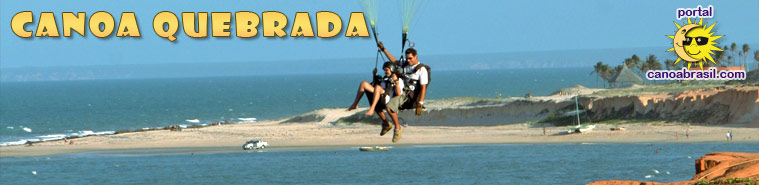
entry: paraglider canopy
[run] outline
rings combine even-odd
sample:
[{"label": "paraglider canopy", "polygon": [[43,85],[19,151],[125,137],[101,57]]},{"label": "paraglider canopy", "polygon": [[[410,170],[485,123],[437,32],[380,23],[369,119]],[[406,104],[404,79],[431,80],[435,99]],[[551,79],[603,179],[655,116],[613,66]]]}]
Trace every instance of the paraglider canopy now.
[{"label": "paraglider canopy", "polygon": [[403,33],[407,33],[413,22],[414,18],[414,17],[417,13],[421,9],[423,4],[425,4],[425,0],[400,0],[400,11],[401,15],[402,31]]},{"label": "paraglider canopy", "polygon": [[[425,3],[425,0],[400,0],[399,4],[400,14],[402,26],[402,46],[401,51],[403,54],[408,39],[407,37],[409,28],[414,24],[414,17],[417,13],[422,8]],[[413,43],[409,42],[409,47],[413,47]],[[402,55],[401,60],[406,56]]]}]

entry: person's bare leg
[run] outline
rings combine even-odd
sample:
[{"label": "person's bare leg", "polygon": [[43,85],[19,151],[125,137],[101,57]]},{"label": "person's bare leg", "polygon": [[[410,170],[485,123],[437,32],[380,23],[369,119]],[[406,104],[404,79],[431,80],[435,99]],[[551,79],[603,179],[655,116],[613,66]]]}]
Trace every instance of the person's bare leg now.
[{"label": "person's bare leg", "polygon": [[375,110],[375,111],[383,122],[383,125],[388,125],[389,127],[389,122],[388,122],[386,117],[382,110]]},{"label": "person's bare leg", "polygon": [[392,142],[395,143],[400,140],[401,134],[402,136],[402,131],[403,129],[399,123],[397,113],[392,111],[390,108],[386,108],[387,111],[393,121],[395,126],[394,133],[393,137]]},{"label": "person's bare leg", "polygon": [[[384,92],[384,90],[380,85],[376,85],[374,88],[374,97],[370,107],[365,114],[368,116],[371,116],[374,112],[373,110],[375,109],[380,97]],[[381,102],[384,103],[386,102]]]},{"label": "person's bare leg", "polygon": [[348,111],[350,111],[358,108],[358,104],[361,98],[365,92],[369,92],[373,93],[374,91],[374,87],[369,83],[365,81],[362,81],[359,86],[356,96],[353,103],[352,104],[347,110]]},{"label": "person's bare leg", "polygon": [[397,113],[393,112],[390,108],[386,108],[386,110],[390,116],[396,128],[400,128],[402,126],[399,123]]}]

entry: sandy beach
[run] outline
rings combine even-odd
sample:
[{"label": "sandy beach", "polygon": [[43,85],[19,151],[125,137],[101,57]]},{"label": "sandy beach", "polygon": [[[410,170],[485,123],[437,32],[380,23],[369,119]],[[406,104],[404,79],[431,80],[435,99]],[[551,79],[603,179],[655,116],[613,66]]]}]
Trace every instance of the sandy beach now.
[{"label": "sandy beach", "polygon": [[[759,91],[756,86],[712,87],[670,90],[653,87],[618,90],[591,89],[579,86],[561,90],[550,96],[523,98],[519,97],[503,98],[455,98],[439,100],[430,100],[423,116],[415,116],[411,111],[401,112],[400,116],[406,124],[401,141],[392,144],[392,133],[379,137],[381,121],[375,116],[365,116],[366,107],[347,112],[344,108],[327,108],[277,120],[220,125],[171,131],[167,129],[85,137],[70,139],[74,144],[61,140],[35,143],[31,146],[14,146],[0,147],[0,157],[45,155],[99,151],[133,150],[170,150],[174,152],[229,152],[242,151],[241,147],[244,142],[253,139],[262,139],[270,144],[269,150],[300,150],[373,146],[402,146],[468,144],[526,144],[549,143],[660,143],[683,142],[728,142],[725,135],[729,130],[734,136],[732,142],[759,142],[759,124],[755,124]],[[549,120],[550,117],[562,117],[566,120],[574,120],[575,105],[574,96],[568,94],[580,94],[579,106],[590,108],[590,114],[583,114],[583,119],[602,120],[591,132],[576,134],[564,134],[570,126],[553,126],[562,119]],[[625,131],[611,131],[616,127],[625,127]],[[705,120],[710,122],[700,123],[686,120]],[[727,106],[727,109],[709,108]],[[633,91],[637,93],[624,94]]]},{"label": "sandy beach", "polygon": [[[161,130],[101,136],[95,136],[73,139],[74,144],[68,144],[61,140],[39,143],[29,146],[18,146],[0,147],[0,157],[23,156],[34,156],[99,151],[162,149],[183,149],[178,151],[189,153],[194,152],[229,152],[242,151],[241,146],[245,141],[256,138],[263,139],[272,146],[266,150],[300,150],[356,147],[381,145],[387,146],[436,145],[465,144],[508,144],[561,143],[651,143],[674,142],[726,142],[725,132],[730,131],[734,134],[733,142],[759,142],[759,128],[745,128],[749,125],[713,126],[701,126],[678,123],[653,122],[645,123],[627,123],[619,125],[599,124],[592,132],[566,135],[557,133],[566,132],[567,127],[557,127],[546,124],[531,124],[527,123],[492,126],[406,126],[401,142],[391,143],[392,134],[379,136],[380,125],[358,123],[349,125],[329,123],[341,117],[366,110],[362,108],[348,113],[342,109],[324,109],[316,112],[330,116],[318,122],[292,123],[280,123],[284,120],[236,124],[187,129],[180,131]],[[625,127],[626,131],[611,131],[610,128],[619,126]],[[685,136],[686,129],[690,129],[689,136]],[[545,125],[546,135],[542,134]]]}]

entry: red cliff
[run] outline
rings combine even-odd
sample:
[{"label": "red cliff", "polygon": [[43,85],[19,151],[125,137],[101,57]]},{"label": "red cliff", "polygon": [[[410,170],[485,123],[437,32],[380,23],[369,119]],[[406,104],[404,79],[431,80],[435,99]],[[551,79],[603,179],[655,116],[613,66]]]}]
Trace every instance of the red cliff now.
[{"label": "red cliff", "polygon": [[714,180],[721,180],[737,178],[749,178],[755,181],[759,181],[759,153],[747,153],[725,152],[714,152],[706,155],[696,160],[695,165],[696,174],[691,180],[687,181],[667,183],[650,182],[632,181],[616,180],[598,181],[589,183],[589,185],[660,185],[684,185],[697,183],[701,180],[707,181]]}]

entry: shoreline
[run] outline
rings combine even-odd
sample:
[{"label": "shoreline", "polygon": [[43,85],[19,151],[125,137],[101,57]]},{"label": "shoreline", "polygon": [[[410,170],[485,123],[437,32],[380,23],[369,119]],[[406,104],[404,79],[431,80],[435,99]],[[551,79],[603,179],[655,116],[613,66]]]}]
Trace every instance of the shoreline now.
[{"label": "shoreline", "polygon": [[[247,152],[292,151],[309,151],[332,150],[358,150],[358,148],[364,146],[344,145],[312,145],[310,146],[291,146],[273,147],[262,150],[242,150],[238,147],[213,146],[205,147],[180,147],[174,148],[170,147],[154,148],[142,148],[112,149],[84,150],[73,152],[62,152],[58,153],[54,152],[42,155],[2,155],[0,158],[33,157],[57,155],[84,154],[90,153],[94,154],[117,155],[137,155],[186,154],[228,153]],[[395,148],[420,147],[452,147],[475,146],[510,145],[552,145],[571,144],[575,145],[586,144],[604,144],[608,145],[619,144],[681,144],[686,143],[690,144],[711,143],[728,143],[723,141],[696,141],[668,142],[663,142],[544,142],[496,143],[439,143],[417,144],[408,144],[386,145]],[[759,141],[733,141],[729,143],[755,143],[759,144]]]},{"label": "shoreline", "polygon": [[[257,121],[234,124],[222,123],[183,127],[179,125],[168,126],[161,129],[146,129],[72,138],[66,143],[64,139],[32,143],[32,146],[20,145],[0,147],[0,157],[45,155],[134,149],[139,150],[195,148],[241,148],[242,144],[251,139],[260,139],[268,142],[273,150],[288,150],[344,148],[367,146],[403,146],[469,144],[527,144],[560,143],[663,143],[726,142],[726,133],[731,132],[734,137],[732,142],[759,142],[759,116],[755,116],[759,111],[759,90],[753,86],[709,86],[705,87],[671,88],[660,86],[638,86],[625,89],[591,89],[580,86],[563,89],[549,96],[496,98],[470,98],[462,97],[439,100],[430,100],[423,116],[415,116],[409,111],[398,113],[402,123],[408,124],[399,143],[391,143],[392,133],[379,137],[380,121],[376,116],[365,116],[366,107],[347,112],[344,108],[326,108],[277,120]],[[594,131],[578,134],[565,134],[569,127],[556,125],[575,125],[575,114],[578,105],[589,111],[580,113],[585,120],[599,120]],[[626,131],[612,131],[616,127],[626,127]],[[582,96],[577,104],[573,99],[576,95]]]},{"label": "shoreline", "polygon": [[[378,136],[380,126],[367,124],[337,125],[314,123],[282,124],[275,122],[257,122],[240,124],[188,129],[181,131],[160,130],[112,135],[92,136],[74,139],[75,144],[64,144],[62,140],[37,143],[31,146],[14,146],[0,147],[0,157],[23,157],[98,152],[113,153],[142,153],[146,154],[161,153],[210,153],[243,152],[241,145],[249,139],[261,138],[272,146],[264,150],[279,151],[300,150],[350,149],[365,146],[411,147],[420,146],[469,145],[511,144],[581,144],[585,143],[602,144],[669,143],[713,143],[726,142],[725,132],[731,129],[735,136],[733,143],[759,142],[759,137],[751,137],[759,132],[759,128],[727,126],[698,126],[683,124],[650,123],[633,123],[618,125],[599,124],[593,131],[587,133],[564,135],[551,135],[560,132],[565,131],[567,127],[546,127],[547,135],[542,135],[543,127],[530,124],[517,124],[494,126],[475,126],[461,127],[439,126],[410,126],[404,128],[404,136],[398,144],[390,142],[392,136]],[[609,127],[625,126],[627,131],[611,131]],[[684,130],[689,128],[691,131],[689,137],[685,137]]]}]

